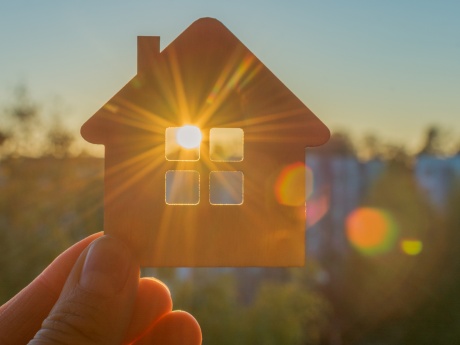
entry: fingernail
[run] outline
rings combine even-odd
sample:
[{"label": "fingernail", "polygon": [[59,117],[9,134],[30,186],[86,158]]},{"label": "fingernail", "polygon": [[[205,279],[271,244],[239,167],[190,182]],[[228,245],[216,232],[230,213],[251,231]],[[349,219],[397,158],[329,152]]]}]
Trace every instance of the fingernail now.
[{"label": "fingernail", "polygon": [[132,258],[128,249],[121,241],[109,236],[104,236],[92,243],[87,254],[79,280],[81,286],[85,289],[91,292],[104,295],[110,293],[114,294],[122,290],[126,282],[128,276]]}]

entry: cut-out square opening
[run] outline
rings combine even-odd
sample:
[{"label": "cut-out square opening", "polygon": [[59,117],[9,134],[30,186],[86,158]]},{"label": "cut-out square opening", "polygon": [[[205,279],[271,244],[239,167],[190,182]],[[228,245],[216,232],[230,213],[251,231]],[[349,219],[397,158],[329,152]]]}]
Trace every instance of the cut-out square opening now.
[{"label": "cut-out square opening", "polygon": [[210,131],[210,158],[212,161],[231,162],[237,162],[243,160],[244,152],[244,133],[242,129],[238,128],[212,128]]},{"label": "cut-out square opening", "polygon": [[197,171],[183,170],[171,170],[166,172],[165,179],[165,203],[172,205],[195,205],[199,203],[200,191],[199,173]]},{"label": "cut-out square opening", "polygon": [[212,171],[210,174],[210,203],[214,205],[241,205],[243,201],[244,188],[243,184],[244,177],[242,171]]},{"label": "cut-out square opening", "polygon": [[196,161],[200,159],[201,131],[195,126],[186,125],[181,127],[170,127],[165,130],[165,156],[167,160],[174,161]]}]

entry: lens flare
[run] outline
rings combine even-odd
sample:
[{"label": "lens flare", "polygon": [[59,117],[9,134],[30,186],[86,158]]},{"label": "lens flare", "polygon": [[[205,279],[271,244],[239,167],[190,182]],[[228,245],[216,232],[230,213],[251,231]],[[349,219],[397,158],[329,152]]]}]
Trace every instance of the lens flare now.
[{"label": "lens flare", "polygon": [[346,232],[349,242],[360,252],[367,255],[376,255],[385,253],[392,249],[396,240],[398,230],[395,222],[391,214],[384,210],[376,208],[360,208],[352,212],[346,219]]},{"label": "lens flare", "polygon": [[313,196],[308,199],[307,204],[306,216],[307,218],[307,227],[311,227],[321,220],[325,216],[329,210],[330,204],[330,199],[328,193],[322,193],[317,196]]},{"label": "lens flare", "polygon": [[178,128],[176,135],[176,139],[178,144],[184,148],[189,149],[195,148],[199,147],[201,142],[202,138],[201,132],[198,127],[189,125]]},{"label": "lens flare", "polygon": [[275,193],[277,201],[282,205],[293,206],[299,206],[304,205],[306,200],[312,191],[313,185],[313,175],[311,170],[304,163],[296,162],[296,163],[286,166],[280,173],[275,183]]},{"label": "lens flare", "polygon": [[419,240],[415,239],[403,239],[400,244],[402,251],[406,254],[412,256],[419,255],[423,248],[423,243]]}]

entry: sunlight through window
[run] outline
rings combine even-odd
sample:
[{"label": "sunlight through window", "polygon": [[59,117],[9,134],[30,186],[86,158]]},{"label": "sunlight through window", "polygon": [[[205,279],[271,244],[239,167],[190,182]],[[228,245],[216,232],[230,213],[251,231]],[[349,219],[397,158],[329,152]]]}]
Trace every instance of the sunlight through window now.
[{"label": "sunlight through window", "polygon": [[200,148],[202,137],[200,129],[195,126],[187,125],[180,127],[170,127],[166,129],[165,136],[165,156],[167,160],[174,161],[196,161],[200,159]]},{"label": "sunlight through window", "polygon": [[202,136],[200,131],[198,127],[189,125],[178,128],[176,135],[176,139],[178,144],[184,148],[189,149],[195,148],[199,147],[201,142]]},{"label": "sunlight through window", "polygon": [[243,160],[244,152],[244,134],[242,129],[238,128],[212,128],[210,132],[210,158],[212,161],[231,162],[238,162]]}]

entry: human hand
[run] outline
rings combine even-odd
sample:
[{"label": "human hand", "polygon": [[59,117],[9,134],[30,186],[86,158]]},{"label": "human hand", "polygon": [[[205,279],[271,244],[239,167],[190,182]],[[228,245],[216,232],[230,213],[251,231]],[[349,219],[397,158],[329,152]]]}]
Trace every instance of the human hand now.
[{"label": "human hand", "polygon": [[34,345],[75,344],[127,344],[196,345],[201,344],[201,331],[197,322],[190,314],[180,311],[172,311],[172,301],[167,287],[158,280],[147,278],[139,278],[139,267],[126,246],[115,238],[99,233],[88,237],[71,247],[63,253],[30,284],[0,308],[0,344],[30,344]]}]

